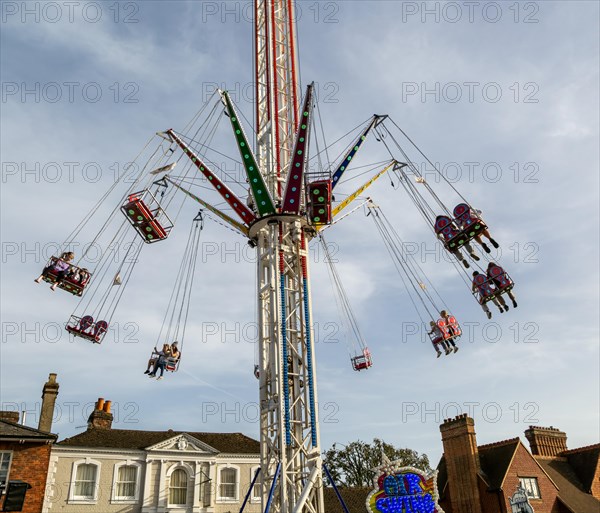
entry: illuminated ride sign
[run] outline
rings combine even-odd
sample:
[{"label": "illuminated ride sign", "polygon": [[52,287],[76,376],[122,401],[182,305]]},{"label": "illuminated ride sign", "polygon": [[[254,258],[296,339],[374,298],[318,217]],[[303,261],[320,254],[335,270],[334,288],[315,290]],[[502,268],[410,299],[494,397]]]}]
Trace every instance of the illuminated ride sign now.
[{"label": "illuminated ride sign", "polygon": [[389,462],[376,469],[378,477],[373,480],[375,488],[366,499],[367,512],[372,513],[444,513],[442,509],[438,504],[437,477],[437,471],[427,475],[420,470],[412,467],[400,467],[398,462]]}]

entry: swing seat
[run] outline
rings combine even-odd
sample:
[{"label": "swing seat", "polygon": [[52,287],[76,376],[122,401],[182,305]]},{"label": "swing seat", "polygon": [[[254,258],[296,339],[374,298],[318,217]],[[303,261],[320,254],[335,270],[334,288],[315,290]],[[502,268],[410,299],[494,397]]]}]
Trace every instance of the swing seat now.
[{"label": "swing seat", "polygon": [[180,362],[180,358],[167,357],[165,365],[165,370],[172,372],[174,372],[178,370],[179,362]]},{"label": "swing seat", "polygon": [[66,331],[76,337],[82,338],[96,344],[100,344],[108,328],[108,323],[103,320],[95,322],[92,316],[87,315],[82,317],[81,318],[73,315],[70,319],[66,326]]},{"label": "swing seat", "polygon": [[447,321],[446,324],[449,330],[454,332],[454,335],[450,335],[450,338],[457,339],[462,335],[462,331],[459,324],[454,316],[449,316]]},{"label": "swing seat", "polygon": [[449,217],[440,215],[436,217],[434,228],[437,235],[443,239],[444,248],[451,252],[457,251],[461,247],[469,241],[468,237],[465,235],[464,231],[460,231]]},{"label": "swing seat", "polygon": [[484,304],[495,299],[498,294],[499,296],[499,291],[494,287],[491,279],[487,279],[485,275],[480,274],[474,277],[473,282],[477,287],[477,289],[474,294],[480,304]]},{"label": "swing seat", "polygon": [[488,279],[493,282],[496,287],[498,296],[499,295],[509,291],[514,287],[514,283],[505,271],[498,265],[494,265],[489,269],[488,274]]},{"label": "swing seat", "polygon": [[438,319],[436,323],[442,333],[443,340],[445,341],[458,339],[461,336],[462,332],[456,320],[453,316],[449,316],[448,321],[443,318]]},{"label": "swing seat", "polygon": [[151,243],[166,239],[173,226],[170,220],[150,190],[146,190],[135,193],[129,195],[126,202],[121,208],[127,219],[141,236],[146,243]]},{"label": "swing seat", "polygon": [[[80,268],[69,263],[70,267],[69,273],[58,285],[59,288],[79,297],[83,295],[84,290],[90,279],[91,275],[90,271],[86,271],[87,277],[82,280],[77,278],[85,272]],[[42,277],[43,281],[52,284],[56,283],[59,271],[54,268],[54,265],[61,259],[52,255],[44,271]]]},{"label": "swing seat", "polygon": [[462,228],[461,234],[465,235],[470,240],[471,240],[487,229],[487,225],[477,216],[474,213],[470,206],[465,203],[460,203],[454,208],[453,213],[455,217],[454,221],[456,226],[458,226]]},{"label": "swing seat", "polygon": [[352,365],[354,370],[359,371],[370,368],[372,365],[372,358],[369,349],[365,348],[362,354],[351,358]]},{"label": "swing seat", "polygon": [[[454,220],[446,216],[437,216],[434,228],[437,235],[442,237],[445,248],[449,251],[453,252],[458,250],[477,236],[488,227],[479,218],[471,216],[469,207],[465,204],[460,204],[455,208],[454,213],[461,212],[461,215],[456,217]],[[467,210],[464,212],[457,207],[465,206]],[[458,226],[466,226],[459,230]]]}]

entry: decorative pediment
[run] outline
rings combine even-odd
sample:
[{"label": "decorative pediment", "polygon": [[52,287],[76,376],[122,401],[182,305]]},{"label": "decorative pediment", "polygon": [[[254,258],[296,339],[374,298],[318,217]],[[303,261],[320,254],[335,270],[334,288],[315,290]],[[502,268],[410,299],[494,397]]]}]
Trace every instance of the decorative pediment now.
[{"label": "decorative pediment", "polygon": [[183,433],[153,445],[146,448],[148,452],[160,451],[162,452],[166,451],[171,452],[191,454],[217,454],[219,451],[186,433]]}]

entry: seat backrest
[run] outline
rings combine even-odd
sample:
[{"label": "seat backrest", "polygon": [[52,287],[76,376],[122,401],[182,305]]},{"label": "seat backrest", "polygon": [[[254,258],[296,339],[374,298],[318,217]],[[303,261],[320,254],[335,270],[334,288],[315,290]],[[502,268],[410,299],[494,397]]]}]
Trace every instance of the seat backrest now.
[{"label": "seat backrest", "polygon": [[488,274],[489,278],[495,281],[500,288],[504,288],[511,285],[512,281],[508,277],[504,271],[503,268],[497,265],[492,265],[488,270]]},{"label": "seat backrest", "polygon": [[108,328],[108,324],[106,321],[102,320],[97,322],[96,323],[94,333],[95,336],[100,336],[106,332]]},{"label": "seat backrest", "polygon": [[464,229],[475,223],[477,219],[472,215],[472,210],[468,204],[464,203],[460,203],[454,208],[453,213],[458,224]]},{"label": "seat backrest", "polygon": [[445,318],[441,318],[437,320],[436,324],[440,330],[444,339],[446,339],[450,337],[450,332],[447,325]]},{"label": "seat backrest", "polygon": [[482,296],[486,297],[492,294],[493,290],[486,276],[482,274],[479,274],[474,277],[473,281],[477,287]]},{"label": "seat backrest", "polygon": [[457,336],[462,334],[462,331],[455,317],[451,315],[449,315],[447,321],[447,325],[454,331],[454,335]]},{"label": "seat backrest", "polygon": [[440,215],[436,217],[436,219],[434,227],[436,234],[441,234],[446,241],[450,240],[456,236],[459,232],[455,225],[454,225],[449,217]]},{"label": "seat backrest", "polygon": [[88,329],[93,325],[94,321],[93,317],[89,315],[85,315],[87,316],[82,317],[79,322],[79,328],[83,331],[87,330]]}]

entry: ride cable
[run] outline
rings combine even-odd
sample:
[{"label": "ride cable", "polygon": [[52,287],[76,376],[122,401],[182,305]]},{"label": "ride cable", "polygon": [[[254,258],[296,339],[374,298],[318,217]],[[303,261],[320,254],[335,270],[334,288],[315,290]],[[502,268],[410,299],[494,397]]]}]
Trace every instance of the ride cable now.
[{"label": "ride cable", "polygon": [[365,342],[361,332],[341,279],[337,270],[323,234],[319,234],[318,238],[323,249],[328,271],[334,291],[335,300],[346,335],[347,344],[353,368],[358,371],[372,367],[372,361],[370,352]]},{"label": "ride cable", "polygon": [[[461,328],[456,319],[449,313],[440,295],[414,258],[404,251],[404,243],[389,221],[378,206],[372,204],[369,208],[369,213],[372,217],[408,293],[411,301],[423,325],[427,326],[421,310],[417,305],[417,301],[421,302],[422,310],[429,316],[429,335],[438,358],[442,355],[441,349],[445,350],[446,355],[457,352],[458,348],[456,342],[462,334]],[[438,313],[440,317],[436,320]],[[433,294],[428,291],[433,290]]]},{"label": "ride cable", "polygon": [[[204,219],[202,210],[200,210],[191,225],[186,245],[171,294],[168,305],[157,339],[155,347],[161,347],[166,344],[170,345],[175,341],[179,343],[179,349],[182,353],[184,344],[188,320],[196,267],[201,234],[204,227]],[[172,369],[167,366],[167,370],[178,370],[179,358]]]},{"label": "ride cable", "polygon": [[[407,292],[412,303],[422,323],[427,324],[421,313],[425,312],[430,320],[438,317],[440,311],[446,307],[441,297],[416,260],[404,250],[405,244],[379,206],[372,203],[368,206],[369,214],[372,218]],[[422,308],[417,307],[417,301],[421,304]]]}]

